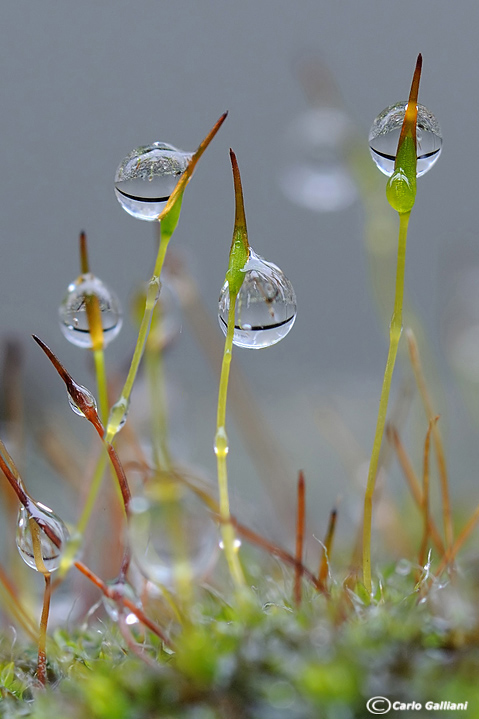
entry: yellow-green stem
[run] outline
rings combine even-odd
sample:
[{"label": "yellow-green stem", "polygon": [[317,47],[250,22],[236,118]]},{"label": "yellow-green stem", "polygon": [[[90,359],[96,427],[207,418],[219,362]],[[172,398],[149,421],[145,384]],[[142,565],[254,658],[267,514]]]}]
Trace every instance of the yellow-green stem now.
[{"label": "yellow-green stem", "polygon": [[[164,261],[170,237],[165,235],[161,238],[153,274],[148,284],[144,314],[142,319],[133,357],[125,383],[120,396],[119,402],[123,402],[127,408],[129,402],[131,393],[133,386],[143,354],[151,322],[154,309],[157,301],[160,288],[160,276]],[[119,428],[123,416],[122,412],[117,415],[113,414],[108,424],[105,437],[107,442],[111,444]]]},{"label": "yellow-green stem", "polygon": [[171,469],[171,460],[168,446],[167,427],[168,429],[166,406],[166,397],[163,366],[163,354],[161,349],[154,343],[147,342],[145,353],[145,367],[149,385],[150,395],[152,399],[151,406],[151,424],[153,455],[155,465],[157,469],[166,470]]},{"label": "yellow-green stem", "polygon": [[46,682],[46,637],[51,595],[51,576],[46,567],[43,558],[41,550],[41,540],[40,535],[41,529],[33,517],[29,517],[29,527],[32,539],[32,545],[35,563],[37,570],[43,574],[45,579],[45,587],[43,604],[38,641],[38,651],[37,678],[40,684],[44,686]]},{"label": "yellow-green stem", "polygon": [[231,575],[237,587],[244,587],[245,581],[235,544],[235,535],[233,526],[231,522],[230,513],[227,476],[227,456],[229,449],[225,425],[226,421],[226,413],[228,382],[232,356],[232,350],[235,325],[235,311],[237,294],[230,293],[230,301],[227,330],[221,371],[218,400],[217,415],[217,426],[215,440],[215,451],[217,458],[217,467],[219,491],[219,506],[222,523],[221,529],[225,554]]},{"label": "yellow-green stem", "polygon": [[99,412],[102,423],[105,424],[108,420],[109,409],[106,372],[104,354],[103,348],[93,350],[98,396]]},{"label": "yellow-green stem", "polygon": [[370,462],[364,505],[363,536],[363,583],[370,594],[372,589],[371,574],[371,542],[372,504],[380,452],[386,419],[392,377],[402,330],[402,313],[404,289],[405,266],[407,234],[410,212],[405,213],[399,213],[399,228],[398,251],[394,308],[390,325],[389,340],[389,348],[380,399],[377,422]]},{"label": "yellow-green stem", "polygon": [[[103,449],[97,462],[92,480],[90,486],[87,498],[81,515],[76,528],[77,533],[83,535],[86,529],[95,506],[97,497],[100,490],[108,459],[107,450]],[[115,486],[118,487],[118,482],[115,482]]]}]

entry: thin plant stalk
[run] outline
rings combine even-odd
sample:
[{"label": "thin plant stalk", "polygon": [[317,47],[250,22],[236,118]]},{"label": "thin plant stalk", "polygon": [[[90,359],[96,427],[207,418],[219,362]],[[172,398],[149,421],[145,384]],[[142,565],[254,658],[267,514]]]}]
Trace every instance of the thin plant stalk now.
[{"label": "thin plant stalk", "polygon": [[[145,367],[150,389],[150,396],[154,398],[151,404],[151,434],[154,462],[157,469],[167,471],[171,469],[171,459],[168,444],[168,426],[166,406],[166,396],[162,345],[152,339],[154,339],[151,332],[145,348]],[[159,317],[159,329],[160,335],[163,317]]]},{"label": "thin plant stalk", "polygon": [[43,603],[38,641],[38,650],[37,679],[42,686],[45,686],[46,680],[46,664],[47,660],[46,653],[46,641],[51,595],[51,575],[45,566],[41,550],[40,528],[34,518],[30,516],[29,521],[29,527],[32,539],[32,545],[35,563],[37,570],[44,575],[45,586]]},{"label": "thin plant stalk", "polygon": [[[389,424],[386,428],[387,437],[393,446],[400,465],[412,496],[420,512],[424,503],[422,491],[419,480],[403,445],[400,439],[398,430]],[[440,555],[443,556],[445,552],[445,547],[436,525],[429,513],[428,518],[428,531]]]},{"label": "thin plant stalk", "polygon": [[452,514],[449,492],[448,477],[446,461],[443,443],[441,433],[436,421],[436,415],[432,406],[432,402],[428,391],[422,367],[417,342],[412,330],[408,329],[406,333],[411,363],[427,417],[432,426],[432,435],[436,454],[442,497],[444,534],[446,547],[451,547],[454,540]]},{"label": "thin plant stalk", "polygon": [[295,556],[297,563],[295,570],[294,587],[294,600],[297,607],[300,607],[302,596],[302,587],[301,583],[302,575],[302,565],[304,545],[305,519],[305,486],[304,475],[301,470],[298,477],[297,492],[297,510],[296,533],[296,549]]},{"label": "thin plant stalk", "polygon": [[326,535],[323,543],[319,568],[318,573],[318,580],[322,586],[325,586],[328,575],[329,565],[331,554],[336,525],[337,515],[337,510],[335,507],[330,514]]},{"label": "thin plant stalk", "polygon": [[229,449],[228,438],[226,432],[226,412],[228,385],[235,327],[236,300],[244,279],[244,268],[248,259],[250,251],[248,240],[241,179],[235,153],[230,149],[230,156],[233,173],[235,196],[235,218],[233,236],[230,251],[228,269],[226,275],[226,281],[228,285],[229,303],[227,327],[220,379],[217,410],[217,423],[214,448],[217,459],[217,468],[219,491],[220,516],[222,521],[222,532],[224,549],[231,575],[237,587],[243,586],[245,582],[235,543],[235,534],[230,519],[230,514],[227,473],[227,456]]},{"label": "thin plant stalk", "polygon": [[177,226],[185,187],[191,178],[197,163],[226,118],[228,113],[224,113],[195,152],[174,189],[163,211],[158,217],[160,224],[160,242],[152,276],[147,287],[145,307],[133,356],[126,380],[118,400],[113,407],[110,416],[106,429],[106,440],[108,444],[112,442],[120,427],[128,407],[133,386],[144,351],[150,327],[154,309],[158,299],[161,287],[160,278],[169,242]]},{"label": "thin plant stalk", "polygon": [[429,518],[429,465],[430,443],[431,432],[434,424],[430,421],[426,435],[424,447],[423,470],[423,486],[422,503],[423,525],[423,536],[419,551],[418,562],[421,568],[424,566],[426,560],[430,521]]},{"label": "thin plant stalk", "polygon": [[377,423],[370,462],[364,505],[363,536],[363,582],[368,593],[372,592],[371,567],[371,535],[373,498],[378,468],[380,452],[386,420],[387,410],[392,379],[402,328],[402,322],[407,234],[410,214],[415,201],[416,189],[417,156],[416,141],[417,101],[423,56],[419,55],[414,74],[409,99],[399,140],[394,171],[388,181],[386,191],[388,202],[399,214],[399,227],[398,250],[394,307],[390,326],[388,354],[380,399]]},{"label": "thin plant stalk", "polygon": [[235,533],[231,523],[228,487],[227,464],[227,455],[229,450],[228,439],[226,432],[226,414],[228,381],[232,355],[233,340],[235,325],[235,314],[237,293],[233,294],[230,290],[230,304],[228,314],[228,321],[220,379],[217,413],[217,426],[214,445],[217,462],[217,469],[219,493],[219,509],[222,522],[221,530],[225,554],[232,578],[237,586],[243,586],[245,582],[235,543]]}]

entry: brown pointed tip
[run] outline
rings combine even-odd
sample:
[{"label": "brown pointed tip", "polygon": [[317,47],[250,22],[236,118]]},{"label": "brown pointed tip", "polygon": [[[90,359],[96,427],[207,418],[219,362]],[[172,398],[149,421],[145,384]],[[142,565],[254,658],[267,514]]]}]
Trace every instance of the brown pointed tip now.
[{"label": "brown pointed tip", "polygon": [[89,263],[87,241],[87,237],[85,231],[81,231],[79,236],[80,254],[80,269],[82,274],[87,274],[89,271]]},{"label": "brown pointed tip", "polygon": [[230,147],[230,157],[232,168],[234,185],[235,195],[235,228],[237,229],[241,228],[246,235],[246,221],[244,207],[244,202],[241,178],[236,155]]},{"label": "brown pointed tip", "polygon": [[422,67],[422,54],[420,53],[417,58],[417,60],[410,91],[409,100],[410,103],[417,103],[418,94],[419,88],[419,84],[421,75]]}]

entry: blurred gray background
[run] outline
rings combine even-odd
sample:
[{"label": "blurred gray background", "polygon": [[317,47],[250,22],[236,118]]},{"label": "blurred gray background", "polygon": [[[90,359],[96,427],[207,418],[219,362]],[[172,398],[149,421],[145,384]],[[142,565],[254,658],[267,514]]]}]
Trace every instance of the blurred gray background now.
[{"label": "blurred gray background", "polygon": [[[0,180],[0,331],[4,338],[13,335],[25,342],[27,409],[37,409],[41,401],[53,404],[72,434],[90,435],[67,408],[62,386],[28,335],[37,333],[58,353],[77,380],[95,388],[86,353],[67,344],[57,327],[57,308],[69,282],[78,275],[78,232],[87,230],[93,271],[118,292],[125,309],[125,329],[107,352],[108,365],[122,373],[133,348],[135,334],[126,309],[136,287],[151,275],[155,246],[154,225],[126,216],[113,195],[113,177],[118,163],[136,146],[158,140],[192,151],[224,110],[230,115],[199,166],[185,197],[181,219],[172,247],[182,254],[214,322],[231,239],[234,205],[228,148],[235,148],[242,174],[250,241],[257,252],[280,266],[294,284],[298,300],[298,318],[292,332],[279,346],[259,352],[235,351],[233,360],[246,378],[271,432],[287,458],[282,466],[290,485],[277,478],[283,505],[293,507],[295,476],[300,467],[306,471],[310,515],[321,529],[338,494],[346,499],[345,526],[361,496],[350,477],[362,454],[341,432],[348,430],[367,456],[371,448],[387,347],[385,327],[371,293],[364,239],[366,213],[358,200],[340,212],[314,212],[289,202],[280,189],[279,177],[292,156],[287,130],[309,106],[300,69],[305,57],[328,69],[336,85],[337,99],[366,145],[371,120],[387,105],[406,98],[418,51],[425,58],[419,99],[435,113],[443,129],[444,149],[436,168],[418,182],[418,201],[411,220],[407,264],[407,289],[427,330],[430,354],[437,366],[454,495],[478,498],[475,470],[478,452],[475,425],[464,407],[448,360],[444,327],[461,270],[478,262],[477,169],[479,150],[474,118],[478,118],[479,10],[476,2],[363,0],[359,1],[287,0],[113,1],[8,0],[3,4],[0,26],[1,167]],[[218,382],[184,319],[181,334],[168,356],[172,428],[177,455],[214,476],[213,442]],[[231,417],[230,477],[235,501],[252,524],[261,523],[266,493]],[[426,424],[422,416],[410,450],[419,463]],[[345,426],[336,431],[328,407],[339,413]],[[325,436],[324,423],[335,433],[339,452]],[[44,500],[55,502],[54,482]],[[393,387],[399,388],[400,368]]]}]

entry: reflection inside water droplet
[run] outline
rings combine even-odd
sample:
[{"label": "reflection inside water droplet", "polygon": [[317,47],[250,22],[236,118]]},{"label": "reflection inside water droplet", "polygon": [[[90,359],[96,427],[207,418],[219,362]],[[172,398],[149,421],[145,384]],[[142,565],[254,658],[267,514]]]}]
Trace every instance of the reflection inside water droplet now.
[{"label": "reflection inside water droplet", "polygon": [[134,217],[149,221],[156,220],[165,205],[192,155],[181,151],[171,145],[164,143],[156,142],[149,145],[139,147],[132,151],[122,162],[117,169],[115,177],[115,193],[118,200],[125,211]]},{"label": "reflection inside water droplet", "polygon": [[[288,334],[296,320],[296,296],[291,283],[277,266],[262,259],[251,250],[250,255],[244,268],[245,276],[236,301],[234,344],[244,348],[260,349],[274,345]],[[219,302],[219,323],[226,336],[229,304],[229,289],[227,281],[221,291]]]},{"label": "reflection inside water droplet", "polygon": [[[377,166],[385,175],[389,176],[393,173],[399,138],[407,104],[407,100],[388,107],[379,114],[374,121],[369,134],[370,153]],[[417,176],[419,177],[426,173],[437,161],[440,155],[442,147],[442,138],[440,126],[436,118],[425,106],[418,104],[417,129]]]},{"label": "reflection inside water droplet", "polygon": [[[38,528],[37,535],[40,547],[40,552],[44,567],[49,572],[53,572],[60,566],[62,551],[70,536],[67,528],[61,519],[46,506],[32,500],[29,511],[22,505],[19,511],[17,519],[16,542],[19,553],[26,564],[37,571],[42,571],[42,567],[38,567],[35,559],[34,544],[35,540],[32,534],[32,526],[30,520],[33,516],[36,523],[33,527],[33,531]],[[51,538],[52,534],[48,535],[49,531],[59,540],[59,545]]]},{"label": "reflection inside water droplet", "polygon": [[92,342],[89,329],[89,322],[87,308],[88,297],[93,296],[97,298],[100,311],[103,333],[104,346],[108,345],[118,334],[122,325],[122,314],[119,301],[115,294],[95,276],[91,272],[80,276],[75,282],[70,284],[66,294],[59,308],[59,321],[62,332],[69,342],[83,348],[92,348]]}]

